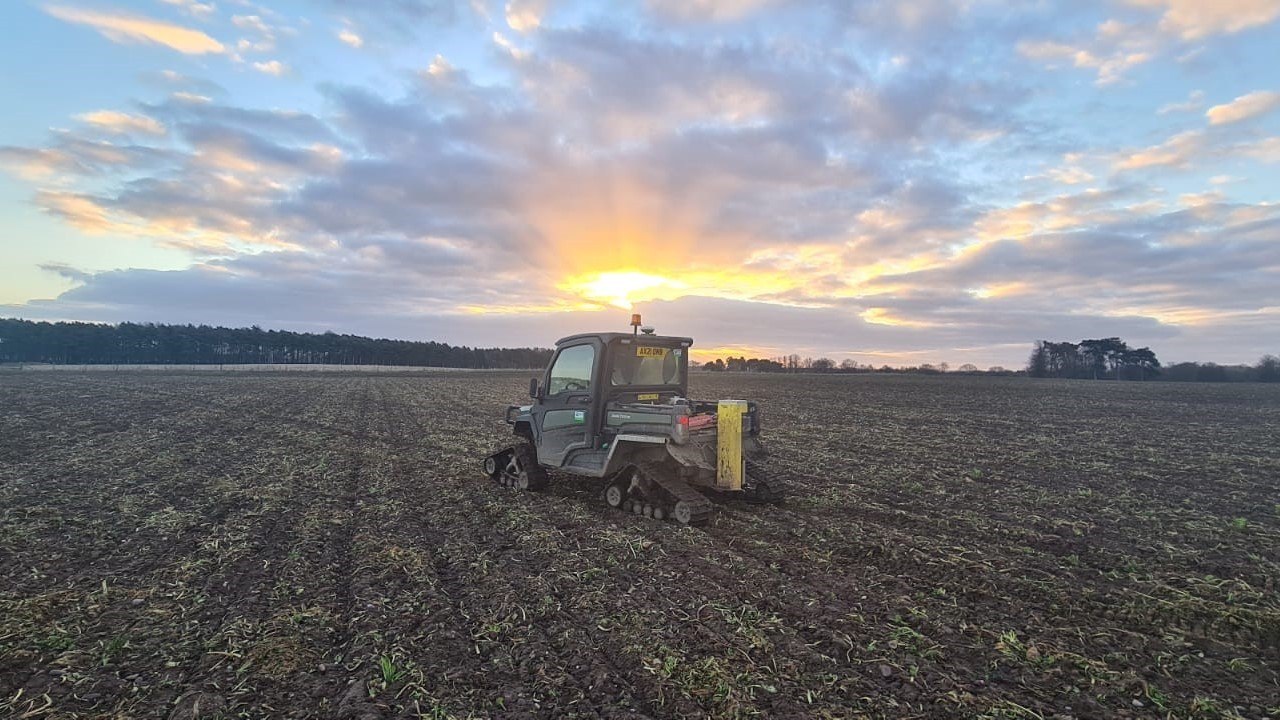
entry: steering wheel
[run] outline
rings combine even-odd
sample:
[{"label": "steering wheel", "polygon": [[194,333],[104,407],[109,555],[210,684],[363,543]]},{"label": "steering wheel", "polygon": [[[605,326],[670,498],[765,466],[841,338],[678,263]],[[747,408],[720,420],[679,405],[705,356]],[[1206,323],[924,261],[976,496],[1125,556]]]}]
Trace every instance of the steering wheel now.
[{"label": "steering wheel", "polygon": [[588,388],[579,382],[574,380],[570,380],[565,382],[563,390],[585,390]]}]

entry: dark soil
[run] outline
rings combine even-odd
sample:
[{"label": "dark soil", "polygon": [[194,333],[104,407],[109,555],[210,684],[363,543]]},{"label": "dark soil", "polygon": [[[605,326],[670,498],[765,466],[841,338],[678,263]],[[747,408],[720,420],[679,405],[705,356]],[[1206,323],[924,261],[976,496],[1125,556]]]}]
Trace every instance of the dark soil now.
[{"label": "dark soil", "polygon": [[1280,387],[900,377],[698,375],[695,395],[760,400],[773,471],[789,482],[784,507],[722,504],[705,527],[693,529],[610,511],[594,482],[557,475],[542,494],[503,489],[481,477],[480,457],[504,439],[503,408],[522,397],[524,374],[336,375],[17,373],[0,374],[0,717],[205,718],[725,717],[1280,718]]}]

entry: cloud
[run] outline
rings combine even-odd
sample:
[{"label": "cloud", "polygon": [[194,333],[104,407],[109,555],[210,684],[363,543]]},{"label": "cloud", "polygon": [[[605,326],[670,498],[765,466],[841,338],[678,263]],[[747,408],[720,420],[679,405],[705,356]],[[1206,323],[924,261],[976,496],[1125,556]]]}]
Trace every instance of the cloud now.
[{"label": "cloud", "polygon": [[[910,288],[876,304],[885,309],[881,316],[908,322],[928,322],[984,328],[978,335],[995,342],[1003,335],[986,327],[987,323],[1010,323],[1025,332],[1053,333],[1052,326],[1038,324],[1062,311],[1064,297],[1073,313],[1090,319],[1081,327],[1106,327],[1105,317],[1130,326],[1122,335],[1139,334],[1143,343],[1213,330],[1209,326],[1263,313],[1278,300],[1273,286],[1279,273],[1271,246],[1280,218],[1280,205],[1232,205],[1214,193],[1185,199],[1184,207],[1162,209],[1133,204],[1124,195],[1088,191],[1021,208],[1025,225],[1020,235],[998,239],[962,252],[950,261],[900,276],[886,276],[880,282]],[[972,292],[940,303],[938,295],[954,294],[954,288],[974,288]],[[1060,330],[1046,337],[1075,337]],[[1075,325],[1079,318],[1064,321]]]},{"label": "cloud", "polygon": [[539,27],[550,3],[550,0],[508,0],[505,9],[505,20],[510,28],[521,33],[527,33]]},{"label": "cloud", "polygon": [[345,44],[353,48],[359,49],[363,46],[364,42],[363,38],[358,34],[349,28],[342,28],[337,34],[338,39]]},{"label": "cloud", "polygon": [[[1066,41],[1050,39],[1020,41],[1016,47],[1023,56],[1056,67],[1066,64],[1096,71],[1098,84],[1103,86],[1117,83],[1133,68],[1150,62],[1170,47],[1216,35],[1233,33],[1270,23],[1280,16],[1280,4],[1273,0],[1225,0],[1210,2],[1199,0],[1126,0],[1128,5],[1162,11],[1155,31],[1145,22],[1126,23],[1113,17],[1097,25],[1091,37]],[[1192,59],[1203,51],[1196,48],[1182,57],[1179,62]],[[1170,112],[1180,107],[1171,106]]]},{"label": "cloud", "polygon": [[231,20],[234,26],[256,35],[256,39],[241,38],[237,41],[236,48],[239,53],[263,53],[275,50],[277,29],[268,24],[260,15],[234,15]]},{"label": "cloud", "polygon": [[1048,178],[1056,182],[1067,185],[1075,185],[1093,181],[1095,176],[1075,163],[1079,158],[1068,158],[1066,165],[1050,169],[1046,174]]},{"label": "cloud", "polygon": [[150,89],[157,89],[167,93],[174,92],[186,92],[190,94],[198,94],[206,97],[223,96],[227,95],[227,90],[219,84],[204,78],[195,77],[170,69],[155,71],[147,71],[140,74],[139,79]]},{"label": "cloud", "polygon": [[[1222,357],[1257,347],[1266,307],[1280,306],[1274,251],[1280,205],[1233,200],[1231,188],[1182,172],[1168,192],[1146,182],[1223,160],[1277,161],[1280,145],[1257,125],[1213,123],[1154,140],[1146,124],[1096,132],[1078,116],[1111,116],[1102,96],[1125,97],[1127,111],[1171,92],[1103,93],[1084,87],[1066,115],[1033,69],[1010,70],[1020,57],[1083,68],[1100,83],[1117,82],[1178,39],[1145,39],[1132,11],[1120,24],[1041,5],[1011,13],[982,3],[911,2],[653,4],[625,24],[611,17],[544,24],[546,4],[493,3],[514,15],[509,30],[439,3],[405,0],[383,5],[325,0],[340,22],[321,32],[366,31],[390,52],[397,33],[428,25],[481,39],[480,53],[446,43],[448,59],[413,42],[423,67],[358,85],[322,79],[306,110],[275,109],[231,101],[232,93],[174,73],[151,78],[161,99],[88,114],[37,145],[0,147],[0,159],[32,179],[34,207],[80,230],[188,250],[193,266],[177,271],[124,270],[76,275],[80,286],[51,301],[27,303],[9,311],[31,317],[256,324],[489,344],[540,344],[577,329],[621,325],[631,304],[662,328],[696,335],[702,348],[750,343],[764,352],[846,356],[868,361],[1019,363],[1032,339],[1117,334],[1139,344],[1192,348],[1199,336],[1223,341]],[[285,21],[260,9],[234,20],[253,46]],[[1036,27],[1085,27],[1080,37],[1035,39]],[[1171,112],[1204,110],[1195,94]],[[263,69],[296,56],[257,56]],[[1251,177],[1247,170],[1215,166],[1211,172]]]},{"label": "cloud", "polygon": [[1245,157],[1268,163],[1280,163],[1280,136],[1266,138],[1258,141],[1242,143],[1234,148],[1235,152]]},{"label": "cloud", "polygon": [[258,15],[236,15],[232,17],[232,23],[237,27],[242,29],[251,30],[265,36],[273,36],[272,28]]},{"label": "cloud", "polygon": [[1237,136],[1219,131],[1211,126],[1208,130],[1194,130],[1181,132],[1156,145],[1137,149],[1121,150],[1111,155],[1110,160],[1113,170],[1120,172],[1156,168],[1168,168],[1185,170],[1197,166],[1212,167],[1213,163],[1236,158],[1247,158],[1269,163],[1280,161],[1280,137],[1267,137],[1259,139],[1241,139]]},{"label": "cloud", "polygon": [[1094,39],[1084,44],[1074,45],[1051,40],[1031,41],[1021,41],[1017,46],[1018,52],[1026,58],[1045,62],[1052,67],[1059,63],[1068,63],[1074,67],[1094,70],[1097,74],[1097,84],[1106,86],[1118,82],[1130,68],[1149,62],[1153,57],[1153,50],[1139,32],[1117,21],[1111,20],[1099,25]]},{"label": "cloud", "polygon": [[1188,97],[1186,101],[1179,103],[1170,103],[1163,105],[1157,110],[1157,114],[1164,115],[1172,113],[1191,112],[1195,112],[1199,110],[1203,107],[1204,99],[1204,92],[1200,90],[1194,90]]},{"label": "cloud", "polygon": [[167,151],[146,145],[134,144],[114,138],[104,141],[96,132],[85,136],[73,131],[59,130],[54,132],[50,145],[42,148],[29,148],[10,146],[0,146],[0,162],[17,169],[24,177],[42,181],[55,181],[61,185],[74,184],[77,179],[96,178],[120,173],[153,171],[169,158]]},{"label": "cloud", "polygon": [[216,11],[216,6],[212,3],[202,3],[195,0],[163,0],[164,3],[181,8],[185,12],[201,20],[207,20],[213,16]]},{"label": "cloud", "polygon": [[78,283],[85,283],[93,278],[93,274],[78,269],[64,263],[44,263],[38,266],[42,270],[56,274],[68,280]]},{"label": "cloud", "polygon": [[[386,0],[382,2],[370,2],[366,0],[312,0],[316,4],[331,8],[340,16],[349,19],[364,30],[370,30],[387,43],[393,40],[420,41],[419,34],[428,28],[438,31],[451,28],[458,24],[463,17],[475,15],[474,9],[464,9],[464,0]],[[482,0],[471,0],[472,8]]]},{"label": "cloud", "polygon": [[1177,134],[1160,144],[1120,155],[1113,163],[1114,168],[1121,171],[1155,167],[1186,167],[1194,159],[1202,154],[1206,146],[1206,136],[1202,131],[1194,130]]},{"label": "cloud", "polygon": [[503,34],[498,31],[494,31],[491,36],[493,43],[504,51],[512,58],[517,61],[522,60],[528,57],[528,53],[517,46]]},{"label": "cloud", "polygon": [[1160,30],[1189,42],[1213,35],[1236,33],[1244,30],[1269,24],[1280,16],[1280,4],[1272,0],[1214,0],[1210,2],[1202,0],[1126,0],[1132,5],[1147,8],[1163,10],[1159,23]]},{"label": "cloud", "polygon": [[164,125],[150,117],[106,110],[101,110],[88,113],[79,114],[75,117],[81,121],[114,134],[121,134],[133,132],[155,135],[163,135],[165,131]]},{"label": "cloud", "polygon": [[227,50],[220,42],[200,31],[164,22],[141,17],[112,14],[58,5],[45,6],[45,11],[54,17],[67,22],[90,26],[109,39],[116,43],[156,44],[187,54],[221,54]]},{"label": "cloud", "polygon": [[1238,122],[1262,115],[1280,106],[1280,92],[1272,91],[1256,91],[1236,98],[1229,103],[1213,106],[1205,113],[1211,125],[1219,125]]},{"label": "cloud", "polygon": [[252,67],[259,72],[279,77],[288,72],[288,66],[277,60],[272,60],[264,62],[254,62]]},{"label": "cloud", "polygon": [[115,223],[108,218],[108,210],[92,197],[73,193],[53,191],[40,191],[36,196],[37,203],[47,213],[61,218],[74,227],[90,234],[103,234],[115,227]]},{"label": "cloud", "polygon": [[206,104],[212,102],[212,98],[208,96],[184,91],[178,91],[172,94],[172,98],[180,102],[191,104]]},{"label": "cloud", "polygon": [[738,20],[777,2],[777,0],[646,0],[648,7],[654,12],[665,17],[689,21],[729,21]]}]

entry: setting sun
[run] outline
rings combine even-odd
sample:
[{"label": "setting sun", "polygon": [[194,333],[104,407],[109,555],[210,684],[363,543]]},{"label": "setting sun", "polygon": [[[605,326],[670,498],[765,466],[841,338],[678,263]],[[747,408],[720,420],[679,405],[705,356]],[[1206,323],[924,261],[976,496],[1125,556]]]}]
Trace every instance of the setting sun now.
[{"label": "setting sun", "polygon": [[578,294],[587,299],[608,304],[623,309],[631,309],[634,302],[655,299],[667,299],[678,296],[688,289],[688,285],[682,282],[656,275],[635,271],[611,271],[574,277],[569,279],[560,285],[561,289]]}]

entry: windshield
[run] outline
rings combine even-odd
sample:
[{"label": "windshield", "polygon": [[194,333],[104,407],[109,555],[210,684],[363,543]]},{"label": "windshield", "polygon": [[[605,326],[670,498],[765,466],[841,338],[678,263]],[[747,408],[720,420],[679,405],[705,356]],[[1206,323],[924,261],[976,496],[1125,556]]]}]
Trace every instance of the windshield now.
[{"label": "windshield", "polygon": [[611,382],[612,386],[682,385],[683,361],[684,349],[630,344],[617,344],[612,349],[612,365]]}]

